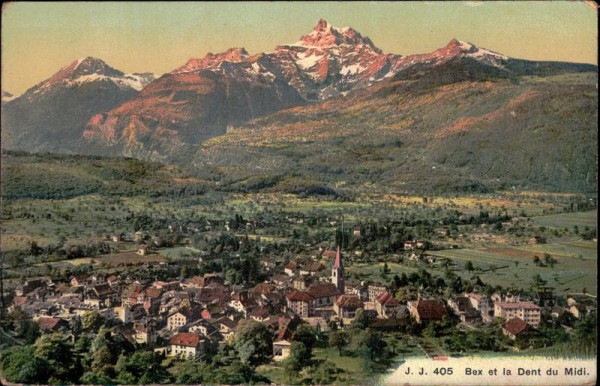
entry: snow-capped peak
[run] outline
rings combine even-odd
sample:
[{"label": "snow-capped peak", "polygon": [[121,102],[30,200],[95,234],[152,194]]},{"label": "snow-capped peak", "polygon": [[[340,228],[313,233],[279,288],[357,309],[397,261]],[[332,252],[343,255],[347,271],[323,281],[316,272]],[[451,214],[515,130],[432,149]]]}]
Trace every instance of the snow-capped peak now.
[{"label": "snow-capped peak", "polygon": [[72,87],[87,83],[102,81],[108,81],[113,83],[119,87],[125,89],[130,88],[139,91],[157,77],[153,74],[126,74],[108,65],[107,63],[100,59],[89,56],[75,60],[63,67],[51,77],[35,86],[25,93],[30,96],[33,94],[41,95],[56,87]]},{"label": "snow-capped peak", "polygon": [[322,47],[320,48],[340,46],[344,44],[351,45],[363,45],[368,47],[381,54],[381,52],[372,42],[368,37],[364,37],[357,31],[350,27],[346,27],[338,28],[331,25],[324,19],[321,19],[309,34],[303,35],[300,40],[291,46],[314,47]]},{"label": "snow-capped peak", "polygon": [[453,38],[445,47],[435,51],[435,56],[439,58],[458,56],[463,56],[485,61],[496,66],[499,66],[501,60],[507,60],[508,57],[492,51],[485,49],[478,48],[477,46],[472,43],[458,40]]}]

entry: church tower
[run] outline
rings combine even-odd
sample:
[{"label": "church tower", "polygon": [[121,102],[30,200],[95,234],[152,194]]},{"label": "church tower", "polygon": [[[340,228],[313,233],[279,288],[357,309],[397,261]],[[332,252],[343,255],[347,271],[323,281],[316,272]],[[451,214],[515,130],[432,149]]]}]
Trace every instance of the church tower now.
[{"label": "church tower", "polygon": [[337,249],[335,261],[332,268],[332,273],[331,278],[332,282],[341,292],[343,295],[345,292],[345,288],[344,269],[342,261],[342,256],[340,250],[339,245]]}]

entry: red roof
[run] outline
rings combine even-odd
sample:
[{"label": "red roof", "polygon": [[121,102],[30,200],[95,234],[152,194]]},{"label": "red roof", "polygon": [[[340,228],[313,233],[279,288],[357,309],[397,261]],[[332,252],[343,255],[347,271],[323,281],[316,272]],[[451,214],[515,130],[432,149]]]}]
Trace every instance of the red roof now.
[{"label": "red roof", "polygon": [[201,338],[197,334],[191,333],[180,333],[175,335],[170,339],[169,344],[172,345],[176,345],[190,347],[197,347]]},{"label": "red roof", "polygon": [[264,318],[270,314],[269,309],[265,307],[256,307],[251,313],[250,311],[250,316],[253,317]]},{"label": "red roof", "polygon": [[40,329],[45,330],[52,330],[56,328],[61,321],[62,320],[58,318],[46,317],[43,317],[39,318],[37,322],[38,322]]},{"label": "red roof", "polygon": [[443,303],[437,300],[418,300],[415,306],[421,320],[440,320],[447,315],[447,311]]},{"label": "red roof", "polygon": [[513,318],[503,324],[503,328],[513,335],[517,335],[521,333],[525,332],[531,329],[531,327],[526,322],[519,318]]},{"label": "red roof", "polygon": [[15,296],[13,300],[13,304],[17,306],[21,306],[27,303],[28,299],[27,297],[23,296]]},{"label": "red roof", "polygon": [[298,265],[294,262],[289,262],[285,267],[285,269],[294,270],[296,270],[297,266]]},{"label": "red roof", "polygon": [[303,291],[294,291],[286,295],[288,300],[293,301],[302,301],[307,302],[313,300],[314,298],[310,293]]},{"label": "red roof", "polygon": [[341,295],[341,291],[332,283],[325,283],[323,284],[319,284],[312,286],[306,291],[315,298],[320,298],[324,297],[337,296]]},{"label": "red roof", "polygon": [[515,309],[521,308],[528,309],[540,309],[540,307],[532,303],[528,302],[502,302],[497,304],[500,308]]},{"label": "red roof", "polygon": [[149,288],[145,290],[145,295],[149,298],[157,299],[161,297],[161,290],[158,288]]},{"label": "red roof", "polygon": [[376,300],[381,304],[387,307],[395,307],[399,306],[399,304],[397,300],[387,291],[386,291],[379,295]]},{"label": "red roof", "polygon": [[364,304],[357,295],[343,294],[336,301],[336,305],[341,308],[363,308]]},{"label": "red roof", "polygon": [[325,250],[322,254],[323,257],[330,258],[335,258],[336,256],[336,251],[330,250]]},{"label": "red roof", "polygon": [[266,283],[259,283],[253,288],[253,292],[256,294],[267,294],[271,293],[277,289],[274,285]]}]

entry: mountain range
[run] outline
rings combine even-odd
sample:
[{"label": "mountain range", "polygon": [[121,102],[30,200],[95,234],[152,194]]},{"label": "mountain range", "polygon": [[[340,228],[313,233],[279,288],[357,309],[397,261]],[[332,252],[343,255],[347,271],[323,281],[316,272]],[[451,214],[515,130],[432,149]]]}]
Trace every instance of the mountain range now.
[{"label": "mountain range", "polygon": [[519,60],[453,38],[446,46],[430,53],[405,56],[382,52],[370,39],[349,27],[337,28],[322,20],[296,43],[277,46],[273,52],[251,55],[241,47],[195,59],[157,78],[150,74],[124,74],[98,59],[88,58],[73,62],[48,79],[6,103],[4,91],[2,109],[2,148],[122,156],[210,168],[236,188],[297,190],[313,183],[331,186],[357,185],[367,189],[374,186],[429,188],[495,186],[504,183],[555,189],[584,190],[597,189],[597,150],[587,148],[597,142],[597,65]]}]

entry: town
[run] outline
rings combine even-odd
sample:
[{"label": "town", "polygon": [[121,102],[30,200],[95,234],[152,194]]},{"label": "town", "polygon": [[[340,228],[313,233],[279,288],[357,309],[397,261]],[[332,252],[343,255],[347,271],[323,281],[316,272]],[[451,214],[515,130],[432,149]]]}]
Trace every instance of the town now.
[{"label": "town", "polygon": [[[558,291],[538,274],[528,288],[485,283],[486,279],[510,266],[477,266],[470,260],[444,258],[444,251],[468,253],[447,237],[460,228],[442,222],[426,231],[415,223],[398,232],[400,223],[357,222],[310,212],[270,214],[271,225],[262,214],[249,221],[237,213],[229,220],[203,220],[193,223],[166,223],[142,217],[134,221],[139,230],[109,234],[92,246],[66,247],[67,261],[81,263],[66,270],[60,261],[40,264],[19,280],[5,280],[2,339],[9,347],[2,356],[3,373],[10,381],[33,383],[299,383],[368,383],[409,355],[436,359],[482,351],[513,353],[539,350],[591,354],[596,350],[589,337],[595,334],[596,299],[583,291]],[[468,237],[479,243],[481,238],[507,237],[510,227],[531,222],[520,214],[492,216],[482,212],[479,217],[457,216],[456,222],[472,223]],[[546,253],[521,264],[546,272],[561,266],[561,261]],[[288,242],[272,243],[260,228],[286,228],[281,223],[289,224]],[[39,257],[56,251],[32,243],[26,254]],[[310,237],[300,230],[326,226],[333,234]],[[367,262],[366,251],[384,239],[386,253],[369,253],[377,260]],[[519,243],[536,244],[533,233],[521,229]],[[432,205],[433,198],[424,198],[413,206]],[[167,258],[170,252],[180,252],[179,258]],[[24,371],[32,356],[37,359]],[[16,257],[13,264],[24,263]],[[546,236],[537,233],[537,241]]]}]

